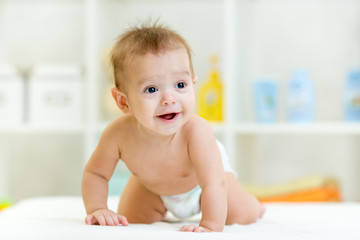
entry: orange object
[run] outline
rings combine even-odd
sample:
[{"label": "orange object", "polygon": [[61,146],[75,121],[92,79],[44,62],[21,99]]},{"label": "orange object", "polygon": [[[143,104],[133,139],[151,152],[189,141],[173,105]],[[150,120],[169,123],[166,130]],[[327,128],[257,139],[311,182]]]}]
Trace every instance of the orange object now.
[{"label": "orange object", "polygon": [[334,188],[313,188],[315,189],[311,189],[282,195],[274,196],[271,197],[259,198],[260,203],[261,202],[319,202],[336,201],[334,202],[342,201],[341,195],[338,189]]},{"label": "orange object", "polygon": [[285,182],[273,185],[262,186],[258,186],[244,185],[245,189],[250,193],[257,197],[261,202],[335,202],[342,201],[341,193],[341,189],[338,180],[333,177],[313,176],[310,176],[303,178]]}]

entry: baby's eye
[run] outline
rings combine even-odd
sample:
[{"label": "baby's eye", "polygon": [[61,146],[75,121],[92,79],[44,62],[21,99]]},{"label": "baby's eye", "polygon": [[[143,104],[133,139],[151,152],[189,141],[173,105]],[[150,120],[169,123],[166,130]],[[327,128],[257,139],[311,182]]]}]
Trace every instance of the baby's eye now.
[{"label": "baby's eye", "polygon": [[146,91],[144,92],[149,93],[154,93],[158,91],[159,90],[154,87],[150,87],[144,90]]},{"label": "baby's eye", "polygon": [[186,84],[184,82],[180,82],[176,84],[176,88],[183,89],[181,88],[185,88]]}]

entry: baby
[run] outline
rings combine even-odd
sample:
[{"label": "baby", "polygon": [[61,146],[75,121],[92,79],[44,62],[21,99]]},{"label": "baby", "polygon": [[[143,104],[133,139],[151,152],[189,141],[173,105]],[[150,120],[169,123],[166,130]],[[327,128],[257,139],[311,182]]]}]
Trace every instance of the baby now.
[{"label": "baby", "polygon": [[[175,32],[159,24],[155,23],[130,29],[123,34],[115,45],[112,52],[112,62],[116,86],[111,91],[117,105],[125,114],[112,121],[103,132],[97,146],[85,168],[82,180],[82,195],[87,214],[85,224],[116,225],[126,226],[130,223],[151,223],[162,220],[168,210],[179,218],[187,218],[202,211],[202,217],[199,225],[185,225],[179,230],[195,232],[222,231],[225,224],[247,224],[255,222],[264,213],[264,207],[252,196],[247,193],[238,182],[228,163],[224,148],[215,138],[208,122],[194,114],[195,102],[194,86],[196,82],[191,59],[191,51],[185,40]],[[108,183],[120,158],[132,173],[121,195],[117,213],[110,210],[107,205]]]}]

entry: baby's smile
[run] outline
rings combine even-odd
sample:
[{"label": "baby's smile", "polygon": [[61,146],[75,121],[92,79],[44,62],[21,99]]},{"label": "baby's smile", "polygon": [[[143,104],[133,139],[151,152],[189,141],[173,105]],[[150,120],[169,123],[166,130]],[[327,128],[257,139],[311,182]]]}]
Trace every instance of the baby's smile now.
[{"label": "baby's smile", "polygon": [[179,114],[180,113],[175,113],[176,112],[172,113],[168,113],[156,116],[163,121],[168,122],[170,122],[175,121],[175,120]]}]

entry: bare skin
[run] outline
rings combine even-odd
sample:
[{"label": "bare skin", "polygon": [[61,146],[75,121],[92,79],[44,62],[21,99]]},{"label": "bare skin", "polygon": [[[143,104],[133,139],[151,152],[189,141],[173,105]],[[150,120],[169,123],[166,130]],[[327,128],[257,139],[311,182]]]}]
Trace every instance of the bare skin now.
[{"label": "bare skin", "polygon": [[[195,105],[194,88],[196,78],[191,75],[187,53],[184,48],[181,48],[159,54],[148,54],[134,59],[134,68],[129,69],[129,80],[125,91],[115,88],[111,91],[118,107],[126,114],[112,121],[102,134],[98,145],[85,168],[82,183],[82,195],[88,216],[85,220],[87,224],[114,225],[127,225],[131,223],[151,223],[162,220],[167,211],[159,196],[184,194],[198,185],[202,188],[201,203],[202,218],[199,225],[185,225],[179,230],[195,232],[222,231],[225,224],[247,224],[256,221],[264,212],[263,206],[252,196],[245,192],[232,173],[224,173],[220,152],[210,125],[203,119],[193,114]],[[120,158],[124,162],[132,174],[127,185],[122,194],[117,213],[108,209],[107,205],[108,183]]]}]

